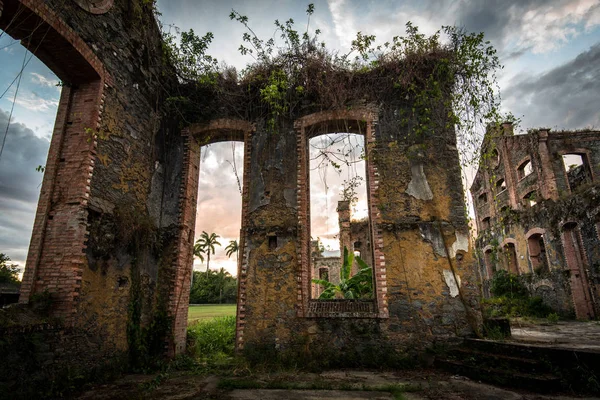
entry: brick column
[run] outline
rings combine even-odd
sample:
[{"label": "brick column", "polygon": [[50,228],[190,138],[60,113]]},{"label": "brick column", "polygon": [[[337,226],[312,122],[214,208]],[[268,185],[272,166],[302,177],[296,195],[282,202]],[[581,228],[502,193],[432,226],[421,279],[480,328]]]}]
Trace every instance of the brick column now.
[{"label": "brick column", "polygon": [[236,349],[242,349],[244,342],[244,332],[246,312],[246,294],[247,276],[249,252],[246,248],[246,240],[248,223],[249,191],[248,185],[250,181],[251,161],[251,152],[252,132],[246,131],[244,134],[244,166],[242,200],[242,220],[240,232],[240,241],[238,251],[238,290],[236,320]]},{"label": "brick column", "polygon": [[379,318],[385,318],[389,317],[388,303],[387,298],[387,269],[383,250],[384,244],[381,223],[381,214],[378,207],[379,203],[378,197],[380,178],[378,168],[373,161],[373,151],[376,143],[375,132],[376,121],[372,118],[367,121],[367,128],[365,136],[365,150],[367,157],[367,168],[366,175],[367,193],[369,212],[369,219],[371,232],[373,255],[373,281],[378,314]]},{"label": "brick column", "polygon": [[539,131],[538,152],[540,159],[540,191],[543,199],[550,199],[557,200],[559,196],[556,181],[556,177],[554,171],[550,153],[547,144],[549,131],[545,129]]},{"label": "brick column", "polygon": [[[353,252],[353,246],[351,237],[350,218],[351,220],[350,211],[350,201],[338,201],[337,212],[338,212],[339,234],[339,238],[340,254],[343,260],[344,248],[348,248],[347,249],[349,253]],[[351,274],[352,275],[356,274],[355,266],[353,264]]]},{"label": "brick column", "polygon": [[311,284],[310,255],[310,217],[309,194],[308,142],[308,139],[306,135],[305,126],[296,127],[296,142],[298,157],[298,163],[297,167],[298,173],[297,183],[298,215],[298,235],[300,240],[300,244],[297,250],[298,271],[296,276],[297,282],[297,308],[296,312],[298,317],[304,317],[308,308],[308,301],[310,297]]},{"label": "brick column", "polygon": [[87,261],[84,253],[87,230],[87,206],[90,193],[90,185],[95,163],[96,133],[100,123],[104,84],[100,79],[89,83],[81,84],[76,88],[63,88],[43,181],[26,264],[20,299],[20,303],[27,303],[32,295],[46,290],[53,295],[53,316],[62,317],[67,325],[72,324],[74,320],[81,282],[82,270]]},{"label": "brick column", "polygon": [[194,242],[200,158],[200,146],[195,138],[188,134],[185,138],[185,143],[180,192],[179,215],[179,234],[172,267],[175,272],[169,299],[169,311],[173,319],[173,342],[168,347],[168,356],[180,355],[185,351],[186,341],[187,321],[189,302],[191,279],[193,271],[193,246]]},{"label": "brick column", "polygon": [[513,127],[511,123],[502,123],[503,134],[501,141],[501,146],[499,146],[500,154],[499,152],[504,168],[504,177],[507,188],[511,208],[516,209],[521,207],[520,203],[518,200],[516,185],[517,180],[516,177],[516,170],[512,163],[510,155],[511,153],[508,148],[508,137],[512,137],[514,135],[513,131]]}]

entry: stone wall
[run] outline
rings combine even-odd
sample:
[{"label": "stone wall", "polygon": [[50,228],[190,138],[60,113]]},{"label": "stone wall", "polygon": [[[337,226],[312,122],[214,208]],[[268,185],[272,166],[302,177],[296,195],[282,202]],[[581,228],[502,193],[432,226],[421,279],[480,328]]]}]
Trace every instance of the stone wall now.
[{"label": "stone wall", "polygon": [[[237,347],[250,357],[303,349],[308,357],[317,358],[329,347],[332,360],[342,350],[358,362],[415,354],[437,342],[471,334],[478,329],[476,267],[468,238],[455,132],[447,127],[443,98],[433,105],[441,119],[436,127],[418,135],[411,134],[415,120],[403,117],[414,106],[405,90],[388,83],[379,90],[365,90],[386,70],[359,73],[344,98],[302,98],[302,106],[276,118],[259,97],[262,73],[251,82],[231,85],[227,94],[203,85],[179,85],[171,67],[164,62],[160,34],[152,14],[151,2],[118,0],[99,3],[90,8],[87,2],[26,0],[4,0],[0,26],[16,38],[30,37],[26,44],[65,82],[45,176],[23,286],[23,304],[47,290],[53,301],[50,315],[61,319],[66,329],[104,338],[97,349],[91,346],[89,355],[128,354],[131,361],[183,352],[192,261],[200,145],[223,140],[243,140],[245,146],[242,227],[240,242]],[[341,131],[364,134],[367,162],[367,191],[370,219],[367,228],[371,247],[363,257],[373,265],[374,288],[373,301],[315,303],[311,296],[308,140],[316,134]],[[169,115],[165,103],[175,93],[190,100],[174,115]],[[442,54],[429,56],[418,66],[425,71],[432,68]],[[27,23],[11,25],[12,18],[32,17]],[[50,36],[31,35],[41,24]],[[345,82],[345,76],[332,73],[327,78]]]},{"label": "stone wall", "polygon": [[[56,73],[63,84],[62,93],[47,163],[22,287],[21,302],[26,303],[47,291],[52,299],[51,317],[59,318],[63,336],[89,337],[90,343],[102,338],[98,345],[89,347],[90,358],[102,362],[105,354],[130,354],[132,362],[152,354],[163,357],[167,345],[171,354],[176,352],[171,334],[173,314],[168,301],[175,293],[176,244],[183,162],[183,141],[178,122],[165,117],[163,103],[176,85],[173,69],[164,63],[161,36],[149,2],[117,0],[90,10],[74,1],[7,0],[3,4],[0,27],[16,39],[25,38],[23,43]],[[61,363],[68,366],[71,350],[65,349]]]}]

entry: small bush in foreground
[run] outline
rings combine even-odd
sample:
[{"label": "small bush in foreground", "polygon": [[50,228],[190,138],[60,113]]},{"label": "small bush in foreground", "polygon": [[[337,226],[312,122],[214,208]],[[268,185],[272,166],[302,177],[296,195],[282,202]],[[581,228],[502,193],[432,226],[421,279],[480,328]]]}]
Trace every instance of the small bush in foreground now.
[{"label": "small bush in foreground", "polygon": [[225,317],[218,317],[208,321],[202,321],[189,325],[187,331],[187,351],[192,357],[201,358],[217,358],[225,356],[233,356],[235,340],[235,317],[231,316]]}]

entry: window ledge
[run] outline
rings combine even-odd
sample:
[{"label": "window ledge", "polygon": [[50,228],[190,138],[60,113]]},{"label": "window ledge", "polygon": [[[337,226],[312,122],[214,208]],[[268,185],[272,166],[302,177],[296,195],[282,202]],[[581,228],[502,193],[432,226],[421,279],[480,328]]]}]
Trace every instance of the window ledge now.
[{"label": "window ledge", "polygon": [[380,316],[376,304],[374,300],[357,300],[338,299],[334,300],[310,300],[308,304],[308,308],[306,313],[306,317],[313,318],[317,317],[326,318],[379,318]]}]

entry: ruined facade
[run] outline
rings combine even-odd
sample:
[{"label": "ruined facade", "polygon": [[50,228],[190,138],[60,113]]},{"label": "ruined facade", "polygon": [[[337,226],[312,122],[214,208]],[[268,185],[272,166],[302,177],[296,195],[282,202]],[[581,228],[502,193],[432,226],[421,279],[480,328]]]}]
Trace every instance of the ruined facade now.
[{"label": "ruined facade", "polygon": [[[335,284],[339,284],[344,248],[360,257],[366,256],[365,262],[371,269],[373,268],[372,251],[369,219],[357,220],[351,219],[351,205],[349,201],[338,201],[337,211],[338,215],[340,256],[334,256],[324,257],[322,251],[319,247],[319,242],[314,240],[310,243],[312,247],[311,260],[312,278],[326,280]],[[318,298],[321,293],[323,288],[319,285],[312,283],[312,299]],[[361,267],[354,261],[351,271],[351,276],[355,275]]]},{"label": "ruined facade", "polygon": [[[413,107],[411,97],[399,86],[380,79],[382,88],[372,89],[374,72],[366,72],[347,84],[346,97],[320,98],[310,89],[328,86],[307,81],[301,105],[273,119],[257,94],[260,84],[230,85],[244,101],[236,102],[211,89],[180,85],[171,66],[164,61],[161,38],[147,1],[0,0],[0,28],[22,42],[55,72],[64,84],[46,168],[22,288],[21,303],[28,303],[38,294],[49,293],[52,299],[51,315],[60,319],[62,328],[78,338],[94,337],[90,359],[126,353],[138,358],[151,354],[177,355],[185,350],[186,331],[201,145],[227,140],[242,141],[245,145],[236,346],[249,357],[291,352],[327,359],[350,354],[354,362],[379,364],[396,356],[414,355],[435,343],[474,333],[479,325],[476,262],[468,238],[455,132],[446,121],[445,101],[430,106],[440,110],[441,123],[423,135],[409,134],[414,121],[402,116]],[[373,266],[374,294],[372,302],[316,301],[311,294],[309,177],[308,140],[315,135],[343,131],[365,135],[369,223],[361,229],[367,230],[372,248],[361,250],[361,257]],[[196,113],[168,107],[184,93]],[[418,65],[420,69],[436,63],[435,55]],[[338,79],[332,71],[326,79]]]},{"label": "ruined facade", "polygon": [[522,277],[532,295],[540,296],[546,304],[565,316],[589,319],[598,316],[600,289],[600,187],[597,180],[600,173],[600,132],[594,131],[552,132],[547,129],[534,130],[525,135],[514,135],[511,124],[504,124],[502,129],[489,131],[484,144],[482,162],[470,191],[474,202],[478,233],[477,243],[482,277],[487,294],[489,281],[496,270],[503,269]]}]

